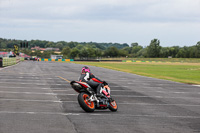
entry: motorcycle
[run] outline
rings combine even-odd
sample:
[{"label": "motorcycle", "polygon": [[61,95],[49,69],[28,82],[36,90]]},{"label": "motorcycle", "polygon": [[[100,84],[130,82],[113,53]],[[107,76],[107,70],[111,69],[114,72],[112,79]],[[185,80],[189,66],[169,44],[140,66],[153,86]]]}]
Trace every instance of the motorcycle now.
[{"label": "motorcycle", "polygon": [[84,111],[89,112],[94,112],[95,109],[107,109],[107,108],[114,112],[116,112],[118,108],[118,107],[115,100],[110,96],[110,87],[107,85],[103,85],[105,86],[101,87],[101,91],[100,91],[102,95],[99,97],[97,97],[95,92],[86,82],[72,81],[70,83],[72,88],[77,92],[79,93],[78,98],[78,102],[80,106]]}]

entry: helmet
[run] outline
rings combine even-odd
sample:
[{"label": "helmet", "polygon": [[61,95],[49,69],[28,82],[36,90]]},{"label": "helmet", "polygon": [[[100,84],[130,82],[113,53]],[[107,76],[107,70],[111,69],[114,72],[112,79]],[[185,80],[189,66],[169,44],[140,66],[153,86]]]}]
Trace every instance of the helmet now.
[{"label": "helmet", "polygon": [[82,74],[84,70],[84,72],[89,72],[90,72],[90,71],[89,67],[85,66],[82,68]]}]

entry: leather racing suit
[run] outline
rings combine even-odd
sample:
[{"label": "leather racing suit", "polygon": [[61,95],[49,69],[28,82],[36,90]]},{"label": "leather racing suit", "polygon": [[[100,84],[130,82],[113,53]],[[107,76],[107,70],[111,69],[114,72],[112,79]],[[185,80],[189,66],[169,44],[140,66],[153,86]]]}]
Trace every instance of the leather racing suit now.
[{"label": "leather racing suit", "polygon": [[100,90],[103,85],[103,83],[102,85],[103,81],[94,76],[91,72],[84,72],[86,73],[81,73],[81,77],[80,75],[79,81],[84,82],[85,82],[90,85],[91,88],[92,86],[92,89],[96,90],[97,95],[100,95]]}]

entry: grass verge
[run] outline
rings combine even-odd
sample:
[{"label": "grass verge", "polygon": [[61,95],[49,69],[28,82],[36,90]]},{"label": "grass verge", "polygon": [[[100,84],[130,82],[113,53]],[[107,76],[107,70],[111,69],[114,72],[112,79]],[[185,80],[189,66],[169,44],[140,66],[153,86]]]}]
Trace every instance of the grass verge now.
[{"label": "grass verge", "polygon": [[131,73],[146,76],[161,79],[169,80],[183,83],[192,84],[200,84],[200,63],[130,63],[116,62],[118,63],[112,62],[72,62],[74,63],[93,66],[102,67],[115,70]]}]

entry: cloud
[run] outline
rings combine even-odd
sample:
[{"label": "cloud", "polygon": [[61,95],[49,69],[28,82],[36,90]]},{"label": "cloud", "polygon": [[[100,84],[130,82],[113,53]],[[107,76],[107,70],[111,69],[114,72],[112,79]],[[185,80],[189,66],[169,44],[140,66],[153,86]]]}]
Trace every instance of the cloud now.
[{"label": "cloud", "polygon": [[92,0],[48,0],[48,2],[45,0],[5,0],[1,1],[1,6],[0,4],[1,12],[1,16],[22,19],[26,18],[28,19],[32,18],[39,19],[71,19],[108,20],[133,21],[155,21],[153,22],[160,21],[200,21],[200,4],[199,0],[183,0],[142,0],[138,1],[134,0]]},{"label": "cloud", "polygon": [[200,41],[198,36],[200,33],[199,31],[200,27],[200,0],[55,0],[0,0],[0,37],[32,39],[42,39],[58,41],[60,40],[73,41],[88,41],[129,43],[134,42],[138,42],[143,45],[148,45],[151,39],[156,38],[160,39],[165,45],[184,44],[194,45],[194,42]]}]

